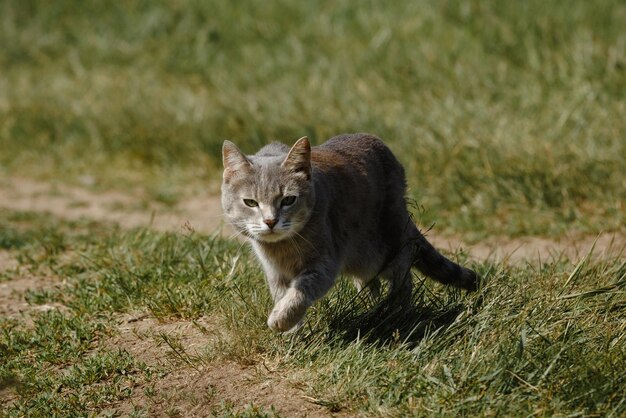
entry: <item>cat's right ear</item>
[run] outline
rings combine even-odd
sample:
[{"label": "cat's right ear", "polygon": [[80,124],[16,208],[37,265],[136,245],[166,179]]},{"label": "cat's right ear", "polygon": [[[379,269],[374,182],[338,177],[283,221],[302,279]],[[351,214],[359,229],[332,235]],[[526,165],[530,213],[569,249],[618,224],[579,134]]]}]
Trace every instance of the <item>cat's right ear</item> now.
[{"label": "cat's right ear", "polygon": [[235,172],[248,169],[250,168],[252,164],[248,159],[238,148],[235,144],[230,141],[225,140],[223,144],[222,151],[222,156],[225,175],[228,172]]}]

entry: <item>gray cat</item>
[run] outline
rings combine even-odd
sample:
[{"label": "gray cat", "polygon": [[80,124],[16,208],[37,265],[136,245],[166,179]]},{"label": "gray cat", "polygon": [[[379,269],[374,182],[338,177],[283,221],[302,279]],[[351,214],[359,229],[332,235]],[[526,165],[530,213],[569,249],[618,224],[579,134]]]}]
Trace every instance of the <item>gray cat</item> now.
[{"label": "gray cat", "polygon": [[229,140],[223,143],[223,162],[222,205],[225,216],[237,231],[248,237],[263,267],[275,305],[268,318],[268,326],[275,331],[290,331],[300,324],[308,308],[327,293],[341,272],[351,275],[358,290],[367,288],[374,299],[380,296],[379,276],[390,282],[390,295],[410,295],[412,287],[410,268],[416,267],[425,274],[443,283],[469,290],[476,290],[480,279],[475,272],[460,266],[441,255],[425,238],[412,221],[406,206],[404,169],[386,145],[378,138],[368,133],[338,135],[320,146],[311,148],[307,137],[300,138],[291,148],[278,142],[267,145],[254,155],[246,156]]}]

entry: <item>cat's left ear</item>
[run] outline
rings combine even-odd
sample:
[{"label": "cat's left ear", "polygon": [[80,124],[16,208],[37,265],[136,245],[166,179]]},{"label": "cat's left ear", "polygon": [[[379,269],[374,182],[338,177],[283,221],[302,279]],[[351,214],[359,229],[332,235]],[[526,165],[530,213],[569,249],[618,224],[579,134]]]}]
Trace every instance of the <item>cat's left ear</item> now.
[{"label": "cat's left ear", "polygon": [[311,147],[308,139],[306,136],[301,138],[293,145],[284,161],[281,166],[294,173],[299,172],[304,173],[309,180],[311,172]]},{"label": "cat's left ear", "polygon": [[245,170],[251,168],[251,163],[245,155],[239,150],[235,144],[227,140],[225,140],[223,144],[222,152],[223,162],[225,172],[235,172]]}]

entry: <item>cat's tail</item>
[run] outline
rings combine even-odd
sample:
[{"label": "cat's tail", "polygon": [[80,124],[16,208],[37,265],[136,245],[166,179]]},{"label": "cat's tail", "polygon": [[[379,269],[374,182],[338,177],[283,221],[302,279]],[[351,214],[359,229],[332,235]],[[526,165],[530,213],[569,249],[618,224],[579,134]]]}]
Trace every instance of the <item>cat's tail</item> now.
[{"label": "cat's tail", "polygon": [[424,274],[444,284],[449,285],[471,291],[477,290],[480,284],[480,276],[472,270],[461,266],[445,257],[434,248],[421,233],[418,232],[418,236],[416,240],[415,255],[414,257],[413,266],[419,269]]}]

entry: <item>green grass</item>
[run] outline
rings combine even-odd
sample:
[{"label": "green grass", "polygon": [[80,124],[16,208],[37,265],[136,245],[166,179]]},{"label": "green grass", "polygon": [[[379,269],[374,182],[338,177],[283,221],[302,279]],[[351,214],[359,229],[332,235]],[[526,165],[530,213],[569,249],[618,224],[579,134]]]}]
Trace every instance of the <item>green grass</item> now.
[{"label": "green grass", "polygon": [[[619,0],[556,2],[532,1],[501,4],[495,1],[354,4],[348,1],[272,2],[131,1],[117,4],[65,0],[56,2],[6,1],[1,5],[0,58],[0,120],[1,170],[30,176],[63,178],[73,182],[79,175],[92,175],[100,187],[140,184],[156,191],[180,188],[180,184],[200,186],[219,180],[221,142],[231,138],[250,153],[274,138],[290,143],[306,133],[318,145],[332,135],[348,131],[369,131],[383,137],[407,167],[411,195],[426,209],[424,220],[450,232],[515,235],[526,234],[557,235],[573,229],[591,233],[618,228],[626,222],[626,188],[621,173],[626,165],[626,50],[623,29],[626,25],[626,6]],[[162,197],[168,202],[176,196],[166,192]]]},{"label": "green grass", "polygon": [[1,319],[2,333],[0,340],[0,353],[4,359],[0,371],[0,381],[2,388],[13,387],[19,396],[16,402],[4,406],[0,412],[9,416],[65,416],[98,412],[129,397],[135,382],[144,381],[150,376],[151,370],[131,356],[127,351],[96,348],[98,340],[112,332],[108,324],[83,318],[72,314],[66,315],[56,312],[47,312],[35,316],[33,327],[26,327],[17,321]]},{"label": "green grass", "polygon": [[[222,140],[231,139],[249,153],[275,138],[289,143],[306,134],[317,144],[338,133],[366,130],[383,137],[407,169],[409,192],[422,227],[436,223],[437,233],[461,234],[466,242],[492,236],[587,234],[621,230],[626,222],[626,36],[626,5],[620,0],[499,2],[493,1],[387,3],[336,1],[130,1],[114,3],[66,0],[52,2],[6,0],[0,6],[0,175],[10,182],[13,175],[87,185],[96,189],[144,190],[145,197],[172,207],[200,188],[218,189]],[[378,416],[574,416],[622,416],[626,414],[626,328],[626,266],[623,252],[612,256],[599,252],[579,262],[562,256],[525,264],[467,261],[462,253],[453,256],[471,265],[488,279],[479,294],[465,294],[417,277],[413,309],[402,311],[361,299],[346,279],[310,310],[305,326],[293,336],[276,336],[265,325],[271,302],[259,266],[240,244],[202,235],[131,230],[85,220],[69,222],[48,215],[0,210],[0,251],[18,259],[18,266],[0,273],[0,285],[10,285],[26,277],[50,277],[53,285],[26,291],[18,297],[32,306],[24,314],[0,318],[0,397],[12,393],[11,403],[0,405],[0,416],[76,416],[125,413],[145,417],[162,398],[159,386],[173,369],[194,371],[219,366],[226,360],[257,368],[262,379],[281,379],[329,412]],[[173,364],[154,366],[109,343],[120,333],[120,317],[139,314],[152,316],[162,323],[194,324],[207,335],[199,350],[189,350],[183,339],[165,331],[149,338]],[[204,393],[215,416],[278,416],[280,410],[213,399]],[[174,416],[185,413],[175,403],[162,412]],[[209,318],[216,329],[203,329],[201,318]]]},{"label": "green grass", "polygon": [[[192,352],[173,336],[161,334],[161,340],[185,368],[196,369],[229,360],[251,365],[268,363],[296,387],[303,387],[307,396],[328,410],[377,416],[422,415],[595,415],[622,416],[626,411],[622,395],[626,389],[626,376],[622,366],[626,361],[626,296],[626,265],[622,254],[618,257],[588,257],[576,265],[563,258],[544,261],[541,265],[508,266],[487,261],[473,265],[489,282],[478,294],[467,295],[417,278],[413,309],[398,312],[383,303],[373,305],[356,294],[348,280],[341,281],[333,291],[311,309],[305,327],[289,338],[271,333],[264,324],[271,302],[260,270],[248,252],[217,237],[108,229],[96,224],[79,227],[44,216],[1,212],[2,219],[28,219],[28,224],[22,223],[17,239],[27,243],[13,248],[22,260],[20,268],[40,272],[53,270],[67,285],[43,291],[29,290],[23,297],[33,305],[54,303],[67,307],[62,311],[33,313],[34,324],[18,319],[3,319],[0,343],[2,382],[18,391],[17,402],[4,408],[4,415],[88,414],[115,410],[139,388],[157,381],[160,371],[147,366],[124,350],[106,345],[107,338],[116,335],[116,317],[127,312],[148,312],[163,321],[193,321],[202,317],[213,318],[222,331],[217,338],[208,338],[201,350]],[[271,416],[275,413],[249,405],[247,409],[227,403],[213,406],[213,413],[224,415]],[[55,251],[43,249],[51,229],[58,237]]]}]

